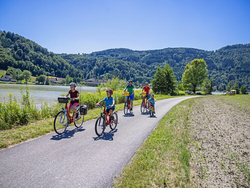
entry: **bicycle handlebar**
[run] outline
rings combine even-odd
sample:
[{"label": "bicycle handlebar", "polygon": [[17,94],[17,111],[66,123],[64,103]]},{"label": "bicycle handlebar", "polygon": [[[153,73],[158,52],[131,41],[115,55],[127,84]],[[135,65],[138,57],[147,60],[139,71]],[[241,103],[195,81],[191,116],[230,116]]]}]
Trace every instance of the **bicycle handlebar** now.
[{"label": "bicycle handlebar", "polygon": [[110,105],[106,106],[104,105],[100,105],[100,104],[96,106],[101,107],[112,107]]}]

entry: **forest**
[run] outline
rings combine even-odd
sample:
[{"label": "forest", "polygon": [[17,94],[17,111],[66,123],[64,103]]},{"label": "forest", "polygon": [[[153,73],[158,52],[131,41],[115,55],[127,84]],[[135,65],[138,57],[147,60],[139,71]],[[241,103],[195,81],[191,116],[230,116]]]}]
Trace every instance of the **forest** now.
[{"label": "forest", "polygon": [[123,79],[132,79],[139,82],[151,81],[158,66],[162,68],[165,64],[169,64],[173,69],[177,81],[181,81],[185,66],[194,59],[203,59],[206,61],[209,77],[214,77],[214,85],[224,90],[229,82],[233,82],[238,81],[240,87],[245,84],[250,91],[250,44],[239,44],[223,47],[215,51],[208,51],[191,48],[168,48],[157,50],[153,50],[139,51],[121,48],[105,50],[88,54],[55,54],[42,47],[36,43],[17,34],[0,30],[0,69],[7,70],[8,66],[22,70],[29,70],[33,76],[43,75],[60,77],[64,78],[68,75],[76,80],[82,81],[89,78],[108,79],[115,77]]}]

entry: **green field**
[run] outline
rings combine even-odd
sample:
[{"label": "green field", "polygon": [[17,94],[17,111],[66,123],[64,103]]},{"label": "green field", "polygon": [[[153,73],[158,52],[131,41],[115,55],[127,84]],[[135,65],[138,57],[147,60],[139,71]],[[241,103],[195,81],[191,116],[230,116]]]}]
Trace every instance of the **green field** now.
[{"label": "green field", "polygon": [[[222,187],[225,185],[235,187],[249,187],[250,183],[250,160],[249,162],[250,150],[249,145],[247,145],[247,138],[244,134],[249,135],[249,124],[246,126],[250,119],[250,95],[236,95],[234,96],[214,96],[194,98],[183,101],[174,107],[165,115],[156,128],[138,150],[127,166],[123,169],[121,174],[114,182],[114,187],[189,187]],[[239,131],[230,131],[229,126],[233,130],[236,126]],[[235,143],[240,143],[240,147],[232,147]],[[223,180],[230,176],[229,182]],[[204,135],[199,134],[204,131]],[[231,133],[231,136],[226,139]],[[216,181],[216,186],[213,185]]]}]

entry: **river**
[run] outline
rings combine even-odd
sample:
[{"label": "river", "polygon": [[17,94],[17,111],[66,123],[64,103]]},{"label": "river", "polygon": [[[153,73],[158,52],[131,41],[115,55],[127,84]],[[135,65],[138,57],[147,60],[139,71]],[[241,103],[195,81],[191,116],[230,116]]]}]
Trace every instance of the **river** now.
[{"label": "river", "polygon": [[[52,104],[57,102],[57,97],[62,95],[63,94],[67,94],[69,90],[69,86],[62,86],[42,85],[28,85],[28,86],[30,93],[30,99],[34,99],[34,103],[39,107],[40,106],[45,102],[48,102],[48,104]],[[20,89],[21,87],[25,93],[26,89],[26,85],[22,84],[0,84],[0,102],[8,102],[9,98],[9,93],[13,93],[17,100],[21,99],[21,96]],[[80,92],[96,92],[96,88],[94,87],[89,87],[77,86],[77,90]]]}]

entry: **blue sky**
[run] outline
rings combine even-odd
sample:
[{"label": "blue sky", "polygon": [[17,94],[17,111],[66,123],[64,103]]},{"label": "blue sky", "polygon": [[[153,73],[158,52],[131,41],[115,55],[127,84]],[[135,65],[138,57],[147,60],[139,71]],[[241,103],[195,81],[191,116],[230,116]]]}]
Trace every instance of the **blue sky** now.
[{"label": "blue sky", "polygon": [[250,43],[250,0],[88,0],[0,0],[0,30],[10,31],[23,36],[36,42],[50,51],[57,53],[89,53],[111,48],[127,48],[137,50],[143,50],[160,49],[170,47],[189,47],[207,50],[215,50],[227,45]]}]

